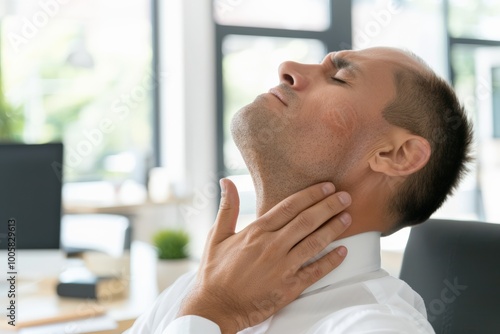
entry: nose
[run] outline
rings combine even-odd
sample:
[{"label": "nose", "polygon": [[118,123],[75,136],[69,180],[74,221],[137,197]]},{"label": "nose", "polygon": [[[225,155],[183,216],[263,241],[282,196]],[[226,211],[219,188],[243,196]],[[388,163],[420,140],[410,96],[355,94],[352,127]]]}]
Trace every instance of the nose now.
[{"label": "nose", "polygon": [[279,74],[280,82],[288,85],[292,88],[296,90],[301,90],[307,87],[309,81],[306,75],[307,71],[307,65],[294,62],[290,61],[285,62],[281,63],[278,70]]}]

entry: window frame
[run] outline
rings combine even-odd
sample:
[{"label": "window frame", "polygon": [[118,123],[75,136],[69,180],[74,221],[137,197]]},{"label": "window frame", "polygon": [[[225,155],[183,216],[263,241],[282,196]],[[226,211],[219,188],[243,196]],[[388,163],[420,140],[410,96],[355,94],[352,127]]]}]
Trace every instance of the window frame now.
[{"label": "window frame", "polygon": [[152,56],[152,79],[153,83],[152,98],[152,116],[151,120],[152,132],[152,144],[153,156],[152,167],[160,167],[162,155],[161,154],[162,150],[161,143],[161,121],[162,121],[160,112],[161,106],[160,90],[161,88],[159,84],[154,84],[160,82],[159,77],[161,53],[160,52],[160,36],[159,27],[160,17],[158,0],[150,0],[151,14]]}]

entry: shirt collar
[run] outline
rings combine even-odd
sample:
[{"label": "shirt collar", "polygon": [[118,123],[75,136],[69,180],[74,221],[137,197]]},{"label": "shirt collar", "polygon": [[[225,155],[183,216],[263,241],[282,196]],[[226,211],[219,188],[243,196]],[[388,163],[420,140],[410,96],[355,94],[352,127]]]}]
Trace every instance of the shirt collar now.
[{"label": "shirt collar", "polygon": [[380,248],[380,232],[366,232],[338,240],[337,240],[328,245],[324,250],[304,264],[304,266],[309,264],[315,261],[337,247],[342,245],[346,247],[348,251],[347,255],[343,262],[335,269],[329,273],[324,277],[306,289],[303,293],[307,293],[326,286],[339,282],[357,275],[381,269]]}]

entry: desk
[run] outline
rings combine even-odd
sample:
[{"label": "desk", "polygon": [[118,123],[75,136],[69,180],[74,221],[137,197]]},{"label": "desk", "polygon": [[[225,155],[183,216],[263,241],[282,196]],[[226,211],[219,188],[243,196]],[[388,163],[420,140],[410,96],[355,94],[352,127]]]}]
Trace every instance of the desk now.
[{"label": "desk", "polygon": [[[156,254],[150,245],[137,241],[132,243],[130,256],[131,260],[131,268],[129,277],[124,277],[122,282],[129,282],[128,296],[114,300],[103,300],[99,301],[58,297],[55,292],[57,278],[47,278],[34,282],[19,281],[17,287],[16,316],[16,322],[62,316],[69,314],[82,314],[82,312],[95,310],[92,315],[102,311],[118,323],[118,328],[110,331],[92,332],[93,333],[121,333],[132,325],[136,318],[151,306],[158,294],[156,279]],[[3,292],[0,298],[0,306],[3,310],[8,304],[9,300]],[[6,323],[7,319],[3,311],[2,324]],[[86,319],[92,320],[90,314]],[[10,334],[16,331],[9,331]]]}]

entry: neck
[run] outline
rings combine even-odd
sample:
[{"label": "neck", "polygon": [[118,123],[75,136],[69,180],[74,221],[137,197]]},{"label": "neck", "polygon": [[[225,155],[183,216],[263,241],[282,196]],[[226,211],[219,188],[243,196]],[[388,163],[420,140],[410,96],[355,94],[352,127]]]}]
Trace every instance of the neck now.
[{"label": "neck", "polygon": [[[352,203],[345,211],[351,215],[353,224],[340,236],[342,238],[366,232],[374,231],[383,233],[389,229],[389,221],[384,209],[387,203],[388,193],[384,191],[383,185],[385,181],[378,177],[356,177],[354,182],[348,182],[335,184],[337,191],[346,191],[351,195]],[[291,195],[313,184],[328,180],[312,180],[301,182],[297,182],[297,180],[306,180],[306,178],[298,178],[292,179],[289,177],[285,180],[273,175],[272,180],[267,180],[260,177],[253,177],[256,190],[257,202],[257,216],[260,217],[281,201]],[[363,183],[358,182],[363,179]]]},{"label": "neck", "polygon": [[308,187],[310,185],[321,182],[322,181],[312,182],[297,182],[297,180],[293,180],[274,174],[272,178],[267,179],[260,176],[252,174],[256,192],[256,200],[257,216],[259,217],[266,213],[273,207],[284,199],[293,194]]}]

